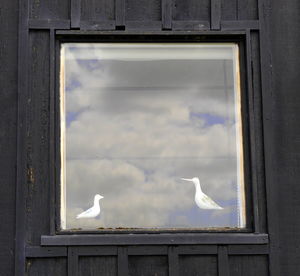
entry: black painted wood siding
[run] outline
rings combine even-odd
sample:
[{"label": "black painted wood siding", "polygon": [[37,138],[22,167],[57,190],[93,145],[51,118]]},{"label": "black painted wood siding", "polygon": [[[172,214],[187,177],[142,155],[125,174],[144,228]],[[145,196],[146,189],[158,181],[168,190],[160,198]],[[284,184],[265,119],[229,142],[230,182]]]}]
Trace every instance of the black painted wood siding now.
[{"label": "black painted wood siding", "polygon": [[[101,0],[4,0],[0,2],[0,106],[2,115],[0,121],[0,222],[0,275],[148,275],[217,275],[222,276],[243,275],[298,275],[300,270],[299,253],[300,227],[299,219],[300,213],[300,132],[299,128],[300,110],[300,57],[298,48],[300,44],[300,5],[298,0],[285,1],[280,0]],[[245,38],[246,56],[246,88],[250,113],[250,141],[255,146],[251,153],[251,168],[253,207],[253,235],[259,236],[255,240],[251,237],[242,240],[233,236],[223,238],[202,236],[200,240],[187,238],[184,242],[180,239],[158,242],[149,238],[132,244],[128,241],[120,244],[111,237],[106,244],[101,239],[85,245],[82,237],[60,242],[49,237],[55,232],[55,135],[56,85],[55,50],[57,37],[70,34],[83,37],[91,32],[95,35],[134,34],[139,33],[144,35],[163,34],[174,35],[178,34],[221,35],[239,33]],[[267,240],[262,234],[268,234]]]}]

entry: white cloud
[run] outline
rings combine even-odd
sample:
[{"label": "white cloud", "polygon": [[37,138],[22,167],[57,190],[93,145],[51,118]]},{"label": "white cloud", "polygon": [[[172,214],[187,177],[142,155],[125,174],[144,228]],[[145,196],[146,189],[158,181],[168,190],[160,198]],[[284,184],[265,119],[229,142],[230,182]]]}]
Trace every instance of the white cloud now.
[{"label": "white cloud", "polygon": [[[68,86],[72,87],[72,77],[79,83],[77,87],[66,92],[67,112],[78,112],[67,128],[67,228],[128,227],[169,227],[181,225],[188,226],[192,219],[188,213],[195,205],[193,184],[181,182],[180,177],[200,177],[204,191],[222,205],[236,199],[236,161],[235,128],[233,103],[234,99],[232,91],[228,91],[228,96],[221,88],[204,89],[193,84],[185,88],[172,90],[161,75],[167,68],[162,62],[157,66],[145,62],[138,67],[131,64],[126,71],[124,62],[120,64],[120,68],[115,64],[94,64],[92,69],[70,60],[66,65]],[[81,220],[75,220],[76,214],[89,207],[96,192],[105,196],[101,201],[102,210],[100,218]],[[211,227],[222,224],[235,226],[231,219],[233,210],[231,206],[224,211],[218,211],[223,217],[222,223],[219,216],[209,212],[206,218]],[[207,85],[214,83],[220,85],[223,80],[222,62],[216,63],[208,69],[213,73],[213,68],[218,68],[210,81],[205,73],[198,77]],[[170,68],[175,84],[187,85],[189,80],[178,68]],[[217,116],[216,122],[207,123],[202,114]],[[205,221],[199,221],[199,226],[208,226]],[[126,87],[143,87],[143,80],[145,88],[126,89]],[[192,76],[197,84],[197,77],[193,72]],[[157,88],[151,90],[150,85]],[[112,87],[114,83],[118,89]]]}]

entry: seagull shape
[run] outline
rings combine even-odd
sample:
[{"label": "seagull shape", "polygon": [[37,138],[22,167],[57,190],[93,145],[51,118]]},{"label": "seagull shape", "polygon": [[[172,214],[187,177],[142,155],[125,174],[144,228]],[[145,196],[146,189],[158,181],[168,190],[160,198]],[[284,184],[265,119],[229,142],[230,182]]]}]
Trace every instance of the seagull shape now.
[{"label": "seagull shape", "polygon": [[94,203],[93,207],[92,207],[85,211],[81,213],[76,216],[77,219],[82,218],[93,218],[99,215],[100,213],[100,205],[99,203],[100,199],[105,198],[97,193],[94,197]]},{"label": "seagull shape", "polygon": [[195,177],[191,179],[181,178],[183,180],[193,182],[195,186],[196,190],[195,197],[195,201],[198,207],[202,209],[217,209],[219,210],[224,209],[220,206],[204,193],[202,191],[199,178]]}]

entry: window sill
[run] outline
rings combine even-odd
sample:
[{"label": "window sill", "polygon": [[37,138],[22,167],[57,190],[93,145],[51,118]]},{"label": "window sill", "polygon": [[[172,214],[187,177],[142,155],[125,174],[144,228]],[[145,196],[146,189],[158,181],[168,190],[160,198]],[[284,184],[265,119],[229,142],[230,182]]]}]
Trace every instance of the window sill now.
[{"label": "window sill", "polygon": [[78,235],[80,234],[45,236],[41,236],[41,246],[65,246],[88,245],[155,245],[166,244],[164,245],[173,244],[267,244],[269,241],[268,234],[238,233],[188,233],[184,234],[180,233],[172,234],[165,234],[104,234],[100,235],[86,234]]}]

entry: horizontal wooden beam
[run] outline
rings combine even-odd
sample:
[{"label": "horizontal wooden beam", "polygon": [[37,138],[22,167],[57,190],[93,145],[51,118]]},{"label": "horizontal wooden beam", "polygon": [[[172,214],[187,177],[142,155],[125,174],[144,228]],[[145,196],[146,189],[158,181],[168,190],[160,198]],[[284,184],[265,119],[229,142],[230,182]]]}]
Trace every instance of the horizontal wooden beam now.
[{"label": "horizontal wooden beam", "polygon": [[25,248],[25,256],[30,258],[30,257],[34,258],[35,257],[43,258],[44,257],[66,257],[67,255],[67,247],[45,247],[33,246],[29,246]]},{"label": "horizontal wooden beam", "polygon": [[43,19],[31,19],[28,21],[28,25],[29,29],[70,29],[70,20],[61,20]]},{"label": "horizontal wooden beam", "polygon": [[191,30],[166,31],[146,30],[142,30],[134,29],[136,30],[116,31],[96,31],[90,30],[92,31],[72,30],[60,30],[56,31],[56,34],[61,35],[87,35],[92,36],[92,35],[96,36],[101,35],[136,35],[173,35],[180,36],[195,35],[199,36],[203,35],[208,36],[217,36],[221,37],[223,36],[225,37],[229,35],[245,35],[247,31],[241,30],[227,30],[217,31],[195,30],[189,31]]},{"label": "horizontal wooden beam", "polygon": [[248,29],[257,30],[259,29],[259,21],[257,20],[240,20],[236,21],[221,21],[221,29],[224,30],[244,30]]},{"label": "horizontal wooden beam", "polygon": [[41,245],[49,245],[53,246],[62,245],[148,245],[163,244],[167,245],[180,244],[268,244],[268,235],[266,234],[222,233],[186,233],[184,234],[112,234],[101,234],[95,235],[91,234],[79,235],[81,234],[69,235],[43,236],[41,238]]},{"label": "horizontal wooden beam", "polygon": [[116,24],[117,23],[113,20],[109,20],[111,21],[81,21],[80,29],[84,31],[87,30],[98,30],[103,31],[108,30],[110,31],[115,30]]},{"label": "horizontal wooden beam", "polygon": [[260,245],[242,245],[244,246],[238,245],[232,245],[228,246],[228,254],[231,255],[265,255],[269,254],[269,245],[267,244],[264,244]]}]

